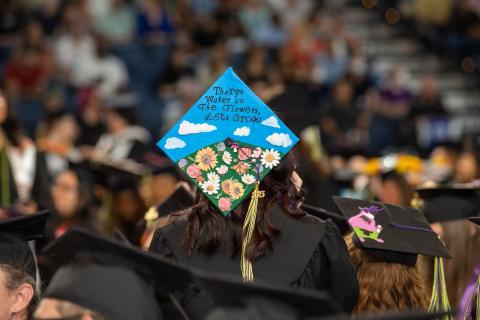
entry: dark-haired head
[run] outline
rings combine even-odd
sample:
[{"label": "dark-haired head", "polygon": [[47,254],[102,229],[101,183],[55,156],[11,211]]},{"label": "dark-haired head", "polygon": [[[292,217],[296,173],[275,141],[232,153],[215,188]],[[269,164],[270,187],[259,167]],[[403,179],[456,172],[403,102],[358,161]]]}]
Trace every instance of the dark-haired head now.
[{"label": "dark-haired head", "polygon": [[6,138],[8,143],[13,146],[19,147],[21,143],[22,132],[19,120],[12,109],[10,104],[8,100],[0,90],[0,128],[3,134]]},{"label": "dark-haired head", "polygon": [[0,304],[0,317],[6,316],[10,317],[14,314],[20,319],[26,319],[33,314],[39,299],[39,294],[36,288],[36,264],[31,250],[27,242],[21,240],[16,236],[9,233],[0,234],[0,296],[4,299]]},{"label": "dark-haired head", "polygon": [[[278,206],[284,213],[294,217],[302,217],[305,213],[299,208],[303,198],[300,188],[295,183],[293,176],[296,169],[295,155],[291,151],[281,160],[279,165],[270,172],[260,183],[260,190],[265,190],[265,197],[260,199],[258,209],[254,234],[247,248],[247,257],[255,259],[272,250],[274,240],[280,235],[280,231],[273,226],[270,219],[270,212],[273,207]],[[197,203],[188,214],[188,224],[182,244],[190,255],[195,251],[199,251],[209,255],[213,254],[219,250],[225,250],[232,255],[236,255],[240,251],[242,236],[242,227],[250,201],[249,197],[225,218],[218,210],[199,190],[197,196]]]}]

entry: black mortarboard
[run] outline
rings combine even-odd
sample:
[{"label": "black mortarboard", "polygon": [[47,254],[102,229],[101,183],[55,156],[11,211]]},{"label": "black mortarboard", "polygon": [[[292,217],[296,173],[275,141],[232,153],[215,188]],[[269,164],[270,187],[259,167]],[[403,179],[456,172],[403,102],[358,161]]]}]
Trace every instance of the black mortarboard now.
[{"label": "black mortarboard", "polygon": [[161,315],[156,298],[156,294],[168,294],[184,286],[192,281],[191,273],[188,269],[155,255],[150,254],[116,241],[100,237],[85,230],[75,227],[68,231],[45,248],[44,253],[54,261],[63,266],[56,272],[45,293],[45,297],[68,301],[90,309],[109,319],[123,320],[138,319],[158,319]]},{"label": "black mortarboard", "polygon": [[28,244],[28,241],[40,239],[44,236],[44,230],[47,218],[48,218],[48,212],[43,212],[13,218],[0,223],[0,264],[5,264],[23,270],[35,279],[37,269],[34,256]]},{"label": "black mortarboard", "polygon": [[476,216],[480,213],[480,199],[478,186],[474,186],[469,184],[460,184],[462,185],[441,186],[424,188],[420,188],[416,190],[423,203],[422,208],[427,219],[430,223],[439,222],[443,222],[464,219]]},{"label": "black mortarboard", "polygon": [[417,255],[419,254],[437,257],[452,258],[444,244],[440,241],[437,235],[431,228],[424,216],[416,209],[408,207],[389,205],[378,202],[337,197],[333,197],[336,203],[346,218],[355,235],[354,240],[356,246],[385,261],[410,265],[415,264]]},{"label": "black mortarboard", "polygon": [[201,272],[195,272],[195,276],[198,281],[204,290],[206,290],[215,303],[215,307],[238,308],[246,308],[252,302],[261,301],[269,308],[270,306],[277,307],[281,306],[285,311],[296,315],[300,318],[335,314],[341,311],[340,307],[325,293],[322,292],[278,287],[256,281],[255,284],[247,283],[224,275]]}]

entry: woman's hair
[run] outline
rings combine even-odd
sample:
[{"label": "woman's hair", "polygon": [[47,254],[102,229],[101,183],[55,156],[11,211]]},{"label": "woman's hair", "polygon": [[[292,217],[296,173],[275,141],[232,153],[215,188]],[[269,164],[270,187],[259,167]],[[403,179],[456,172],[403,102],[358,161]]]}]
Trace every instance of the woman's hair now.
[{"label": "woman's hair", "polygon": [[7,115],[5,121],[2,123],[0,123],[0,127],[7,139],[9,144],[16,147],[19,147],[21,143],[22,133],[22,129],[19,121],[7,97],[3,95],[0,90],[0,99],[3,97],[5,99],[6,107],[6,111]]},{"label": "woman's hair", "polygon": [[[294,154],[290,152],[281,160],[279,165],[270,172],[260,183],[260,190],[265,190],[265,197],[259,200],[254,234],[246,250],[247,257],[253,260],[272,250],[273,241],[282,233],[273,226],[270,220],[270,209],[275,206],[279,206],[286,214],[297,218],[306,215],[300,208],[300,204],[303,200],[302,194],[295,185],[291,177],[296,167]],[[183,239],[183,245],[189,254],[198,251],[211,255],[221,249],[233,256],[237,254],[241,246],[242,236],[242,227],[248,209],[249,199],[244,200],[229,216],[225,217],[198,191],[198,202],[194,207],[187,211],[187,227]],[[174,219],[183,214],[179,213]]]},{"label": "woman's hair", "polygon": [[60,174],[69,173],[74,175],[77,180],[78,186],[78,191],[77,189],[78,197],[78,203],[75,212],[75,218],[86,218],[90,217],[92,202],[93,202],[92,183],[91,178],[88,173],[80,169],[68,169]]},{"label": "woman's hair", "polygon": [[6,286],[7,290],[12,291],[16,289],[23,284],[28,284],[32,286],[34,293],[33,297],[28,306],[27,312],[30,319],[33,314],[35,310],[40,299],[40,294],[36,287],[36,280],[24,270],[7,264],[0,264],[0,270],[4,272],[6,281]]},{"label": "woman's hair", "polygon": [[359,282],[360,292],[358,301],[353,311],[354,315],[366,312],[381,313],[388,311],[392,311],[410,309],[426,309],[428,306],[428,298],[419,269],[415,266],[408,266],[397,263],[387,263],[361,249],[357,248],[353,242],[353,234],[346,235],[346,241],[349,253],[357,272],[357,277]]},{"label": "woman's hair", "polygon": [[450,303],[453,306],[457,306],[460,302],[464,291],[470,280],[475,268],[480,262],[480,253],[478,249],[480,246],[480,232],[476,226],[465,220],[459,220],[441,223],[442,229],[442,239],[455,259],[444,259],[445,277]]}]

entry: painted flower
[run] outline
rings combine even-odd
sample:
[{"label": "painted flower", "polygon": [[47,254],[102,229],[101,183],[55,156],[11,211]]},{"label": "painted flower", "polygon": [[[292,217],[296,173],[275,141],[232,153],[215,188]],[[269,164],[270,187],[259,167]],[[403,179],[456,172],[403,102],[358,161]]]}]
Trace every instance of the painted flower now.
[{"label": "painted flower", "polygon": [[226,151],[223,153],[222,160],[223,162],[228,165],[230,164],[232,160],[232,156],[231,156],[230,152]]},{"label": "painted flower", "polygon": [[252,154],[252,158],[258,158],[260,157],[262,153],[262,149],[259,147],[255,148],[255,149]]},{"label": "painted flower", "polygon": [[231,189],[231,193],[230,196],[235,200],[240,199],[244,194],[244,188],[242,183],[238,182],[234,182],[232,185]]},{"label": "painted flower", "polygon": [[226,147],[225,143],[224,142],[220,142],[215,145],[217,151],[220,152],[225,151]]},{"label": "painted flower", "polygon": [[201,176],[198,176],[196,179],[196,181],[200,183],[206,180]]},{"label": "painted flower", "polygon": [[200,169],[203,171],[206,171],[215,168],[217,164],[217,156],[216,154],[211,147],[207,147],[198,151],[195,157],[195,161]]},{"label": "painted flower", "polygon": [[221,211],[230,211],[231,207],[231,201],[229,197],[222,197],[224,198],[220,198],[218,202],[218,205]]},{"label": "painted flower", "polygon": [[226,165],[222,165],[215,170],[221,175],[223,175],[227,173],[228,171],[228,167]]},{"label": "painted flower", "polygon": [[280,159],[280,155],[279,152],[273,149],[269,149],[271,150],[266,150],[262,152],[261,159],[261,163],[267,168],[271,169],[279,164]]},{"label": "painted flower", "polygon": [[207,174],[207,179],[210,180],[219,182],[220,181],[220,177],[215,172],[211,172]]},{"label": "painted flower", "polygon": [[195,164],[191,164],[187,169],[187,173],[190,177],[195,179],[196,178],[201,174],[200,168]]},{"label": "painted flower", "polygon": [[251,148],[243,147],[238,149],[238,159],[240,160],[244,160],[249,159],[252,153],[252,149]]},{"label": "painted flower", "polygon": [[231,168],[237,172],[237,173],[241,175],[241,174],[245,174],[250,167],[250,164],[246,163],[247,162],[240,161]]},{"label": "painted flower", "polygon": [[247,185],[249,185],[255,183],[256,179],[252,174],[245,174],[241,176],[242,181]]},{"label": "painted flower", "polygon": [[203,192],[209,195],[217,194],[220,187],[219,185],[219,181],[208,180],[206,181],[201,183],[200,186],[201,187]]},{"label": "painted flower", "polygon": [[224,194],[230,195],[232,190],[232,187],[235,182],[234,180],[230,179],[226,179],[221,183],[221,187]]},{"label": "painted flower", "polygon": [[178,165],[180,168],[184,168],[187,164],[187,160],[185,159],[180,159],[178,163]]}]

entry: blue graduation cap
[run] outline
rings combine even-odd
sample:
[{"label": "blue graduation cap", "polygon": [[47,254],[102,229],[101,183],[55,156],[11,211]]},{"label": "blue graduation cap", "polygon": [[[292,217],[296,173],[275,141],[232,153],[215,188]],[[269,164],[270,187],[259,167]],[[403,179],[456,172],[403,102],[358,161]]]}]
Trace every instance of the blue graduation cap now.
[{"label": "blue graduation cap", "polygon": [[228,68],[157,144],[204,193],[225,217],[257,188],[255,196],[261,196],[258,187],[259,182],[277,165],[281,159],[299,140],[292,132],[276,115],[235,73],[232,68]]},{"label": "blue graduation cap", "polygon": [[253,282],[252,262],[246,257],[246,248],[253,234],[259,198],[263,197],[265,193],[259,190],[260,181],[274,168],[279,165],[280,161],[299,140],[261,99],[236,75],[232,69],[228,68],[190,109],[168,132],[157,144],[203,192],[206,196],[225,217],[250,195],[250,202],[243,226],[244,231],[242,245],[241,270],[244,281]]}]

